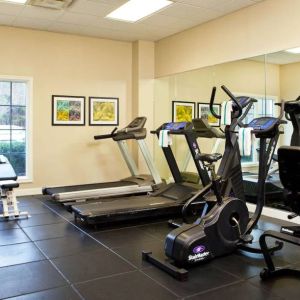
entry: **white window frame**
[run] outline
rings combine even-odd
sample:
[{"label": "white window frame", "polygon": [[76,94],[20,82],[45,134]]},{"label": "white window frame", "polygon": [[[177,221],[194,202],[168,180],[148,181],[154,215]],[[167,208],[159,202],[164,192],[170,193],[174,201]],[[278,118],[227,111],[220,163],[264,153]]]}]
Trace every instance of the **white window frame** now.
[{"label": "white window frame", "polygon": [[18,176],[18,183],[33,183],[33,146],[32,141],[33,119],[33,78],[31,77],[20,76],[8,75],[0,75],[0,81],[19,82],[26,82],[27,86],[26,105],[26,176]]},{"label": "white window frame", "polygon": [[[253,98],[256,99],[273,100],[274,105],[277,101],[278,103],[278,97],[273,95],[264,95],[248,93],[242,93],[238,92],[236,93],[232,93],[236,96],[248,96]],[[243,162],[241,163],[242,167],[246,169],[249,168],[253,167],[257,167],[259,163],[258,160],[258,155],[257,151],[254,151],[253,154],[254,154],[254,158],[252,162]],[[254,111],[254,119],[262,115],[258,113],[258,107],[256,107],[256,108]],[[273,116],[276,115],[277,111],[276,107],[273,106]],[[256,140],[256,144],[252,146],[256,149],[258,145]]]}]

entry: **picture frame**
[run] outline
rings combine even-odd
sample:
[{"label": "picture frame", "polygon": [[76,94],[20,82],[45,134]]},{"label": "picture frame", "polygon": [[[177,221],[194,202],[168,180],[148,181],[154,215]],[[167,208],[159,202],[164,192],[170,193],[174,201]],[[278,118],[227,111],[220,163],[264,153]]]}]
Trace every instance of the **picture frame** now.
[{"label": "picture frame", "polygon": [[172,122],[191,122],[195,117],[196,102],[184,101],[172,101]]},{"label": "picture frame", "polygon": [[119,124],[119,98],[113,97],[89,97],[89,125],[92,126],[111,126],[113,125],[118,126]]},{"label": "picture frame", "polygon": [[[216,118],[211,114],[209,106],[209,103],[200,103],[202,102],[198,103],[198,118],[206,119],[207,120],[209,125],[213,127],[220,127],[221,125],[221,120]],[[221,112],[221,104],[214,104],[214,110],[219,116]]]},{"label": "picture frame", "polygon": [[85,126],[85,96],[76,96],[56,95],[52,95],[52,126]]}]

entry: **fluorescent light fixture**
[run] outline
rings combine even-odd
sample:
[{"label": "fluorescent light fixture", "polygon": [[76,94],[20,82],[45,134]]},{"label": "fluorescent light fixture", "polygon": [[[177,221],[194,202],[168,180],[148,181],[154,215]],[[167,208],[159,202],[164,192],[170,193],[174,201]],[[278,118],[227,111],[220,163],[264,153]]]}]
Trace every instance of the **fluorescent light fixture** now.
[{"label": "fluorescent light fixture", "polygon": [[4,2],[8,2],[22,4],[24,4],[28,1],[26,0],[4,0]]},{"label": "fluorescent light fixture", "polygon": [[108,18],[128,22],[135,22],[160,10],[165,7],[171,5],[174,1],[164,0],[130,0],[124,4],[106,16]]},{"label": "fluorescent light fixture", "polygon": [[300,47],[296,47],[298,48],[294,48],[286,50],[284,51],[295,54],[300,54]]}]

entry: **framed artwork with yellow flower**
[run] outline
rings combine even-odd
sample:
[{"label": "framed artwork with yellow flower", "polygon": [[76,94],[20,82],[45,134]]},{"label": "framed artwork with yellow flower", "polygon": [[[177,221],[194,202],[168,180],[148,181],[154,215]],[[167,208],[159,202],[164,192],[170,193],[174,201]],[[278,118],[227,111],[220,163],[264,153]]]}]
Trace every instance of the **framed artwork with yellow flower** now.
[{"label": "framed artwork with yellow flower", "polygon": [[183,101],[172,101],[172,122],[191,122],[195,117],[195,102]]},{"label": "framed artwork with yellow flower", "polygon": [[109,97],[89,97],[89,125],[108,126],[115,125],[119,125],[119,98]]}]

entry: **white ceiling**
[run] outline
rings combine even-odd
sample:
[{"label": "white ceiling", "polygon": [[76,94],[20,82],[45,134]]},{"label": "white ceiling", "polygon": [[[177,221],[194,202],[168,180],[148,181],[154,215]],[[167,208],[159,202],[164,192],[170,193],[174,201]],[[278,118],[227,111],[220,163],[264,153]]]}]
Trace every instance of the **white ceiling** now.
[{"label": "white ceiling", "polygon": [[68,8],[64,10],[56,10],[31,6],[29,5],[22,5],[5,2],[0,2],[0,25],[30,28],[51,31],[99,37],[126,41],[145,40],[155,41],[227,14],[240,9],[257,3],[264,0],[173,0],[175,3],[155,14],[141,20],[135,23],[127,23],[118,21],[110,20],[104,18],[107,14],[127,1],[125,0],[74,0],[74,3]]}]

